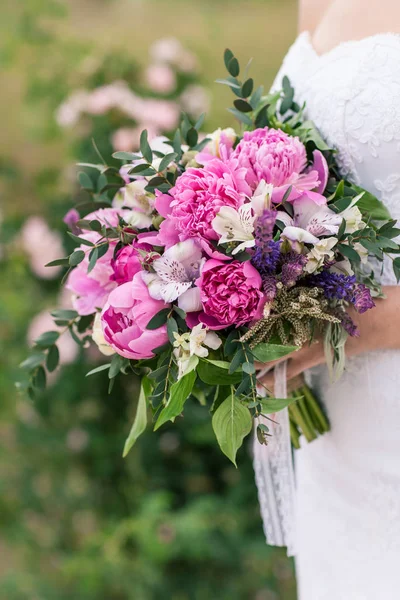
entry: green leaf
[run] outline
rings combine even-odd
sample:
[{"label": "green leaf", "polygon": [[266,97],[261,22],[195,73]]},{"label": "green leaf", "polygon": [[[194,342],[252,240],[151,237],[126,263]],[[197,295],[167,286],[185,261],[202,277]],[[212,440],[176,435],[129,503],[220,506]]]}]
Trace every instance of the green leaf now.
[{"label": "green leaf", "polygon": [[81,250],[76,250],[71,254],[69,258],[69,262],[70,266],[75,266],[82,262],[85,257],[85,252]]},{"label": "green leaf", "polygon": [[168,338],[171,344],[175,343],[175,338],[174,333],[179,333],[179,330],[178,325],[176,321],[173,317],[169,317],[167,321],[167,328]]},{"label": "green leaf", "polygon": [[251,77],[244,82],[241,91],[243,98],[247,98],[252,94],[254,85],[254,81]]},{"label": "green leaf", "polygon": [[209,363],[221,369],[228,370],[229,370],[230,366],[231,363],[227,361],[217,360],[207,359],[205,358],[204,360]]},{"label": "green leaf", "polygon": [[99,232],[101,231],[102,225],[100,222],[94,219],[89,222],[90,228],[92,231]]},{"label": "green leaf", "polygon": [[352,261],[358,263],[362,260],[361,259],[358,253],[351,247],[347,245],[343,244],[338,244],[337,247],[338,251],[344,256],[348,258]]},{"label": "green leaf", "polygon": [[29,371],[37,367],[42,364],[45,360],[45,358],[46,358],[44,353],[35,353],[31,355],[21,363],[19,364],[20,368]]},{"label": "green leaf", "polygon": [[109,248],[109,244],[110,243],[107,242],[103,243],[97,247],[98,252],[97,259],[99,259],[106,254]]},{"label": "green leaf", "polygon": [[108,375],[109,379],[112,379],[118,375],[123,367],[127,359],[117,354],[115,354],[112,359],[110,366]]},{"label": "green leaf", "polygon": [[98,247],[96,247],[90,252],[89,257],[89,261],[88,266],[87,273],[90,273],[93,269],[95,266],[98,259],[99,251]]},{"label": "green leaf", "polygon": [[234,101],[234,105],[236,109],[240,111],[242,113],[252,112],[252,107],[246,100],[242,99],[238,99]]},{"label": "green leaf", "polygon": [[79,333],[83,333],[85,331],[92,325],[93,321],[93,314],[91,315],[85,315],[80,318],[77,325],[77,329]]},{"label": "green leaf", "polygon": [[41,391],[43,391],[46,387],[46,374],[44,369],[43,366],[39,366],[36,371],[32,379],[32,383],[33,387]]},{"label": "green leaf", "polygon": [[69,265],[69,257],[64,258],[58,259],[57,259],[46,264],[45,267],[65,266],[67,266]]},{"label": "green leaf", "polygon": [[87,190],[93,190],[93,183],[90,177],[87,173],[83,172],[79,172],[78,175],[78,180],[82,188],[86,189]]},{"label": "green leaf", "polygon": [[251,119],[247,114],[243,113],[238,110],[234,108],[229,108],[228,111],[229,112],[234,115],[237,119],[243,123],[248,126],[253,126],[253,123]]},{"label": "green leaf", "polygon": [[233,53],[230,49],[226,48],[224,52],[224,62],[227,69],[228,69],[229,64],[232,59],[233,57],[234,59],[234,55]]},{"label": "green leaf", "polygon": [[243,406],[232,393],[218,408],[215,412],[212,418],[212,426],[222,451],[232,462],[236,466],[236,458],[237,450],[241,447],[243,440],[250,432],[252,428],[252,418],[250,412],[247,407]]},{"label": "green leaf", "polygon": [[57,345],[53,345],[49,348],[46,360],[46,367],[49,372],[53,372],[57,367],[59,363],[59,351]]},{"label": "green leaf", "polygon": [[242,365],[242,369],[246,374],[251,375],[255,373],[255,367],[253,363],[248,362],[244,362]]},{"label": "green leaf", "polygon": [[236,90],[240,90],[241,88],[239,84],[235,83],[229,79],[218,79],[214,82],[224,85],[226,85]]},{"label": "green leaf", "polygon": [[86,378],[87,377],[105,370],[107,370],[110,368],[111,364],[112,363],[108,363],[103,365],[102,365],[90,371],[86,374]]},{"label": "green leaf", "polygon": [[147,404],[146,399],[150,394],[152,389],[151,384],[145,376],[141,382],[141,386],[137,406],[136,415],[129,434],[124,446],[123,453],[123,457],[125,458],[139,437],[145,430],[147,423]]},{"label": "green leaf", "polygon": [[44,348],[47,348],[51,346],[56,342],[60,335],[58,331],[47,331],[40,335],[34,342],[37,346]]},{"label": "green leaf", "polygon": [[163,157],[158,168],[158,172],[161,172],[165,170],[177,157],[177,153],[173,152],[168,154]]},{"label": "green leaf", "polygon": [[67,309],[58,309],[51,312],[51,316],[54,318],[59,319],[64,319],[68,321],[72,320],[78,317],[78,313],[76,311]]},{"label": "green leaf", "polygon": [[261,408],[262,406],[261,413],[265,415],[276,413],[282,410],[300,398],[289,397],[284,399],[280,398],[267,398],[260,400]]},{"label": "green leaf", "polygon": [[140,137],[140,150],[145,160],[150,164],[152,163],[153,154],[150,146],[148,142],[148,135],[147,130],[143,130]]},{"label": "green leaf", "polygon": [[237,373],[229,374],[225,368],[220,368],[216,366],[209,361],[201,360],[197,367],[197,372],[201,380],[205,383],[209,385],[233,385],[241,381],[241,372]]},{"label": "green leaf", "polygon": [[240,71],[239,63],[237,59],[233,56],[230,60],[227,67],[228,71],[232,77],[236,77],[239,75]]},{"label": "green leaf", "polygon": [[360,187],[353,184],[352,183],[351,188],[358,194],[364,193],[363,195],[357,203],[357,207],[359,208],[362,214],[373,220],[390,220],[391,216],[388,210],[382,202],[372,194],[366,191]]},{"label": "green leaf", "polygon": [[242,366],[242,364],[246,361],[246,357],[241,346],[240,345],[237,351],[233,357],[229,368],[229,373],[231,374],[235,372],[238,368]]},{"label": "green leaf", "polygon": [[186,136],[186,140],[190,148],[196,146],[198,139],[198,134],[197,130],[193,127],[191,127],[188,131]]},{"label": "green leaf", "polygon": [[185,320],[186,316],[186,312],[177,306],[175,304],[173,307],[174,312],[176,312],[176,313],[181,319]]},{"label": "green leaf", "polygon": [[119,151],[112,154],[113,159],[114,158],[122,160],[134,160],[138,158],[138,155],[132,152]]},{"label": "green leaf", "polygon": [[169,308],[165,308],[160,311],[151,319],[147,325],[146,329],[148,329],[152,330],[157,329],[166,323],[170,310]]},{"label": "green leaf", "polygon": [[393,269],[397,282],[399,282],[400,280],[400,257],[398,257],[393,260]]},{"label": "green leaf", "polygon": [[167,404],[163,409],[160,414],[155,425],[154,430],[157,430],[162,425],[169,420],[172,420],[182,412],[185,403],[192,391],[196,378],[196,371],[192,371],[171,386],[170,391],[170,396]]},{"label": "green leaf", "polygon": [[77,236],[72,233],[73,232],[68,231],[67,234],[76,242],[80,245],[84,245],[92,247],[94,246],[94,243],[82,237]]},{"label": "green leaf", "polygon": [[260,362],[265,363],[276,360],[285,356],[299,349],[297,346],[284,345],[265,343],[261,343],[251,350],[253,354],[255,359]]}]

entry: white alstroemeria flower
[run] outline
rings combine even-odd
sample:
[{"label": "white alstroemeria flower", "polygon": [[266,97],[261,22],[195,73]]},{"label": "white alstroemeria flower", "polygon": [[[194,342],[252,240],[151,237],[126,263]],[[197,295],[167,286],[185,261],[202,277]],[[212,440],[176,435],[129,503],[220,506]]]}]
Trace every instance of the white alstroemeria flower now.
[{"label": "white alstroemeria flower", "polygon": [[93,326],[92,334],[92,338],[99,350],[103,355],[110,356],[116,353],[111,346],[106,342],[103,332],[101,321],[101,313],[97,312],[95,315]]},{"label": "white alstroemeria flower", "polygon": [[126,185],[122,192],[115,197],[113,201],[113,207],[117,208],[128,209],[124,211],[124,220],[129,224],[136,228],[143,229],[151,226],[155,200],[155,196],[145,191],[147,184],[147,180],[136,180]]},{"label": "white alstroemeria flower", "polygon": [[165,251],[163,255],[152,263],[155,273],[143,272],[142,277],[148,287],[148,290],[151,297],[158,300],[162,299],[167,303],[172,302],[192,287],[194,280],[199,276],[201,266],[204,261],[202,257],[202,252],[194,240],[190,239],[178,243]]},{"label": "white alstroemeria flower", "polygon": [[254,246],[255,242],[253,234],[255,217],[253,213],[251,203],[243,204],[238,210],[227,206],[222,206],[212,222],[212,227],[220,237],[219,244],[237,241],[243,242],[232,251],[233,255],[247,248]]},{"label": "white alstroemeria flower", "polygon": [[199,361],[199,357],[204,358],[208,356],[209,352],[208,348],[215,349],[219,348],[222,342],[216,333],[209,330],[204,324],[200,323],[193,328],[190,333],[181,334],[174,332],[174,336],[175,340],[173,344],[174,350],[174,355],[177,361],[178,367],[178,380],[185,375],[196,368]]},{"label": "white alstroemeria flower", "polygon": [[257,217],[261,216],[265,210],[269,210],[271,207],[271,198],[273,190],[273,185],[266,182],[263,179],[258,185],[251,199],[251,203],[254,213]]},{"label": "white alstroemeria flower", "polygon": [[210,348],[216,350],[222,345],[222,341],[214,331],[209,331],[207,327],[204,324],[200,323],[191,329],[189,340],[189,351],[191,356],[195,355],[203,358],[208,356],[209,352],[207,348]]},{"label": "white alstroemeria flower", "polygon": [[317,242],[311,250],[307,255],[308,260],[304,268],[306,272],[311,273],[315,272],[319,268],[323,265],[325,259],[332,260],[334,257],[334,253],[331,249],[337,244],[337,238],[332,237],[319,240]]}]

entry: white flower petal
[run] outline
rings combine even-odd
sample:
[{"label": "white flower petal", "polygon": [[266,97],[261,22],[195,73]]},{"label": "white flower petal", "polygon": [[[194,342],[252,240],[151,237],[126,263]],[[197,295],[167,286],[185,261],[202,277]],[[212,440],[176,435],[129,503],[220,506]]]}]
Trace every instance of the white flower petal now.
[{"label": "white flower petal", "polygon": [[[192,284],[191,282],[181,282],[174,281],[166,283],[164,282],[161,283],[160,290],[161,298],[167,303],[173,302],[175,300],[189,289]],[[149,291],[150,294],[150,288]]]},{"label": "white flower petal", "polygon": [[189,289],[181,295],[178,299],[178,307],[185,311],[187,313],[200,311],[202,308],[202,304],[200,296],[200,291],[198,287],[194,287]]},{"label": "white flower petal", "polygon": [[319,239],[306,230],[299,227],[289,226],[290,227],[285,227],[281,235],[292,241],[296,241],[316,245],[319,241]]},{"label": "white flower petal", "polygon": [[222,341],[215,332],[211,331],[207,331],[206,336],[204,342],[204,344],[210,348],[215,350],[219,348],[221,346],[222,342]]}]

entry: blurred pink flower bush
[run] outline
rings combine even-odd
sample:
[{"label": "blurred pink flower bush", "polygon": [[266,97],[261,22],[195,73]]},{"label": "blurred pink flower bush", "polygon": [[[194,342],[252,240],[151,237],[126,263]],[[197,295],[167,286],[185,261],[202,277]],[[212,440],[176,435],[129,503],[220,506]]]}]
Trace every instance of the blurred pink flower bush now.
[{"label": "blurred pink flower bush", "polygon": [[31,216],[25,222],[21,230],[20,234],[22,246],[28,257],[31,269],[36,276],[43,279],[54,279],[58,277],[62,269],[61,267],[47,268],[45,264],[63,256],[64,252],[61,235],[57,231],[51,230],[44,219],[38,216]]}]

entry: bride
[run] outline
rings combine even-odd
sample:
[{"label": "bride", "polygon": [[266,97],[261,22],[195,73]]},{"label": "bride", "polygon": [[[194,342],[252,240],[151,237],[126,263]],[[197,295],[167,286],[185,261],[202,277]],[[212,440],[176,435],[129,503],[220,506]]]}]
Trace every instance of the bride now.
[{"label": "bride", "polygon": [[[377,308],[362,315],[352,314],[360,330],[359,338],[349,338],[346,347],[348,359],[345,373],[339,382],[331,384],[325,367],[322,344],[315,344],[293,354],[287,364],[288,380],[306,370],[312,386],[325,405],[331,422],[331,432],[296,452],[297,511],[296,562],[300,600],[394,600],[400,598],[398,575],[400,564],[400,291],[388,260],[380,274],[386,296],[384,301],[377,301]],[[301,102],[306,102],[307,116],[314,121],[329,144],[338,150],[337,158],[342,174],[378,196],[388,207],[393,217],[400,220],[400,3],[395,0],[300,0],[300,35],[287,54],[275,84],[278,88],[282,77],[288,75]],[[262,383],[272,386],[271,375],[266,375]]]}]

